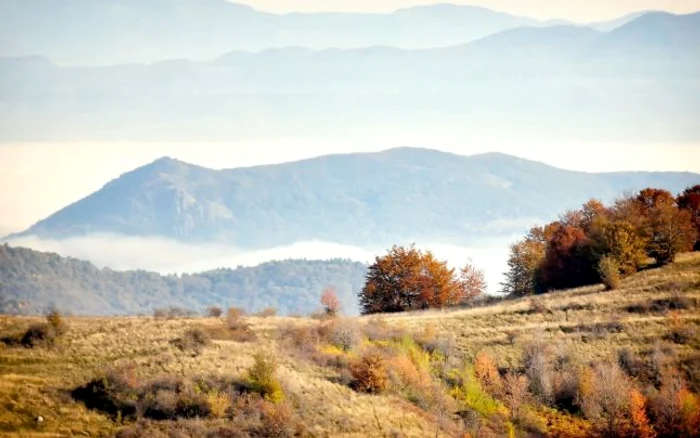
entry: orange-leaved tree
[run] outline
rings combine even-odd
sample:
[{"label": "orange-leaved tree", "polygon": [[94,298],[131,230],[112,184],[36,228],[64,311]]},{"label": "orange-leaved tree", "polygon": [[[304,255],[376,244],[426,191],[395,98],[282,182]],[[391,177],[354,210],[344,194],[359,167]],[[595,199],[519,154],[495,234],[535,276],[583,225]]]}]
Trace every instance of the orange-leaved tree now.
[{"label": "orange-leaved tree", "polygon": [[690,212],[679,208],[675,197],[667,190],[647,188],[640,191],[632,200],[632,204],[636,211],[630,214],[638,214],[641,218],[639,224],[642,233],[646,239],[646,252],[648,256],[654,258],[658,264],[662,265],[672,262],[678,252],[691,249],[695,241],[695,231],[693,227]]},{"label": "orange-leaved tree", "polygon": [[326,315],[333,317],[339,313],[341,305],[338,297],[335,291],[335,289],[329,286],[324,289],[320,298],[320,302],[324,309]]},{"label": "orange-leaved tree", "polygon": [[432,308],[441,308],[460,305],[473,298],[473,294],[467,293],[465,285],[452,268],[448,267],[447,262],[439,260],[430,252],[424,253],[413,246],[403,247],[394,245],[385,255],[376,257],[375,262],[369,266],[365,284],[359,295],[362,314],[386,312],[396,312]]}]

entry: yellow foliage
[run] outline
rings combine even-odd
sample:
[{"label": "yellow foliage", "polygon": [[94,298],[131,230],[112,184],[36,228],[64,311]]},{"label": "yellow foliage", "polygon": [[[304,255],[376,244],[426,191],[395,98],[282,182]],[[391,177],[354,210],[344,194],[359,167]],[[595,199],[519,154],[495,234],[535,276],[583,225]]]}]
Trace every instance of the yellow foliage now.
[{"label": "yellow foliage", "polygon": [[333,356],[340,356],[344,355],[344,351],[338,347],[334,345],[327,345],[323,347],[322,346],[321,353]]},{"label": "yellow foliage", "polygon": [[479,381],[488,392],[492,394],[498,394],[502,388],[502,381],[498,370],[492,358],[487,354],[483,352],[480,352],[475,359],[474,368],[475,375],[479,380]]},{"label": "yellow foliage", "polygon": [[538,416],[546,426],[546,436],[550,438],[587,438],[592,436],[592,427],[590,423],[582,418],[549,408],[545,408],[538,412]]},{"label": "yellow foliage", "polygon": [[281,385],[276,376],[277,362],[273,355],[262,353],[257,353],[254,357],[254,364],[248,371],[248,375],[252,390],[262,395],[264,399],[274,403],[281,402],[284,398],[284,394]]},{"label": "yellow foliage", "polygon": [[475,411],[484,417],[488,417],[497,414],[507,415],[507,410],[502,404],[487,393],[475,375],[474,368],[468,365],[463,371],[459,372],[458,377],[461,381],[459,385],[453,387],[449,394],[458,401],[463,403],[467,407]]},{"label": "yellow foliage", "polygon": [[211,415],[216,418],[221,418],[225,417],[228,411],[231,407],[231,402],[230,397],[217,391],[215,391],[208,394],[206,398],[211,410]]},{"label": "yellow foliage", "polygon": [[688,436],[700,436],[700,400],[698,396],[690,391],[684,386],[679,392],[678,396],[682,422],[682,432]]}]

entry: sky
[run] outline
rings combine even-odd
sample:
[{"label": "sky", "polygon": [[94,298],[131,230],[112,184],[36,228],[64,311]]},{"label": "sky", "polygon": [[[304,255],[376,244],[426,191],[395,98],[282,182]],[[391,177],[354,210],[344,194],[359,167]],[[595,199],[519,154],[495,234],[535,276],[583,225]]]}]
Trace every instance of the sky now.
[{"label": "sky", "polygon": [[[647,10],[663,10],[680,14],[700,11],[700,0],[449,0],[441,3],[448,3],[480,6],[499,11],[540,19],[565,19],[580,22],[602,21],[616,18],[629,13]],[[297,12],[339,11],[352,12],[390,12],[397,9],[431,3],[422,0],[278,0],[237,0],[233,2],[247,4],[261,10],[278,13]]]}]

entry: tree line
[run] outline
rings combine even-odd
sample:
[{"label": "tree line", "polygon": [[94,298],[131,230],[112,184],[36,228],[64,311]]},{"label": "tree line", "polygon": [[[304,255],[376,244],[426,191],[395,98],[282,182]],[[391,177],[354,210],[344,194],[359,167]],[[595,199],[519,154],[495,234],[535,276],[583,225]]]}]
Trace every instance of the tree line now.
[{"label": "tree line", "polygon": [[510,296],[520,296],[594,284],[602,282],[610,289],[618,287],[621,279],[634,273],[645,265],[660,266],[671,263],[680,251],[700,250],[700,184],[686,189],[677,196],[663,189],[649,188],[619,198],[610,205],[605,205],[597,199],[588,200],[580,209],[568,211],[549,224],[531,228],[525,237],[511,245],[503,291]]},{"label": "tree line", "polygon": [[[659,266],[671,263],[680,251],[700,250],[700,185],[694,185],[676,196],[663,189],[649,188],[619,198],[610,205],[605,205],[599,200],[591,199],[579,209],[567,211],[556,220],[546,225],[531,228],[525,237],[511,245],[503,291],[508,296],[522,296],[587,285],[603,283],[610,289],[617,288],[623,278],[650,264]],[[384,256],[378,256],[368,269],[365,284],[359,293],[360,308],[363,314],[465,306],[485,292],[486,286],[483,272],[468,262],[460,271],[448,267],[447,262],[439,260],[430,252],[423,252],[413,247],[394,246]]]}]

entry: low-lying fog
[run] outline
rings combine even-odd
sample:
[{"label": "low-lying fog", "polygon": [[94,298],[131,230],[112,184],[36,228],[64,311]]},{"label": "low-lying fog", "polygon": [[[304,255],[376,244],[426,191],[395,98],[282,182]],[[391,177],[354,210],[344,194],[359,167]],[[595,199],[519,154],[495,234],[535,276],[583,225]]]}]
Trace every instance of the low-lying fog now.
[{"label": "low-lying fog", "polygon": [[[271,260],[298,259],[320,259],[343,258],[366,263],[372,262],[375,256],[385,254],[388,248],[362,248],[320,241],[300,242],[293,245],[253,251],[245,251],[228,246],[216,244],[190,244],[157,237],[142,238],[111,235],[94,235],[62,240],[43,240],[31,235],[9,240],[9,244],[91,261],[97,266],[120,270],[142,269],[166,274],[199,272],[223,267],[252,266]],[[476,247],[463,247],[441,244],[415,244],[418,248],[431,251],[439,258],[445,260],[452,266],[458,268],[470,260],[476,266],[484,271],[490,293],[498,293],[506,265],[508,245],[518,237],[484,241]]]}]

